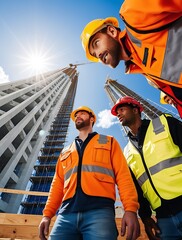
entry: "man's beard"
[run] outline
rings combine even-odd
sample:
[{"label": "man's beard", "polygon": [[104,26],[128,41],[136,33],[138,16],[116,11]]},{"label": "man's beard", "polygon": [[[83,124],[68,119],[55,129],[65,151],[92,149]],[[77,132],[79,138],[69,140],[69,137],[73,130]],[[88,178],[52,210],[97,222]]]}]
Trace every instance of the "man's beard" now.
[{"label": "man's beard", "polygon": [[130,128],[130,126],[134,124],[135,122],[135,118],[123,118],[123,121],[121,122],[122,126]]},{"label": "man's beard", "polygon": [[90,125],[90,119],[87,119],[87,120],[76,123],[75,124],[77,130],[78,128],[78,130],[88,126]]},{"label": "man's beard", "polygon": [[114,39],[112,39],[113,48],[110,50],[110,53],[112,60],[110,63],[110,65],[112,68],[116,68],[120,62],[120,56],[122,49],[120,43],[118,42]]}]

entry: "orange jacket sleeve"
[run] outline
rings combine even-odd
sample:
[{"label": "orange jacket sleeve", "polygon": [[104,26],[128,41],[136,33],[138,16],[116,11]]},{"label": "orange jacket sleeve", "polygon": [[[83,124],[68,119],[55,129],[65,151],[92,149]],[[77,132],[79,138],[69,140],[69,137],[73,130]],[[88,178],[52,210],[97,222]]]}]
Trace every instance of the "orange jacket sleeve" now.
[{"label": "orange jacket sleeve", "polygon": [[63,194],[64,181],[62,167],[61,163],[58,158],[58,162],[57,162],[55,174],[53,179],[49,193],[48,199],[46,203],[46,205],[43,211],[43,216],[46,216],[52,218],[56,213],[60,206],[62,202]]},{"label": "orange jacket sleeve", "polygon": [[182,7],[181,0],[172,0],[168,1],[164,0],[153,0],[155,1],[148,0],[142,1],[144,0],[125,0],[120,9],[120,14],[121,18],[123,18],[132,26],[140,30],[149,30],[157,28],[167,24],[168,23],[173,21],[182,16]]}]

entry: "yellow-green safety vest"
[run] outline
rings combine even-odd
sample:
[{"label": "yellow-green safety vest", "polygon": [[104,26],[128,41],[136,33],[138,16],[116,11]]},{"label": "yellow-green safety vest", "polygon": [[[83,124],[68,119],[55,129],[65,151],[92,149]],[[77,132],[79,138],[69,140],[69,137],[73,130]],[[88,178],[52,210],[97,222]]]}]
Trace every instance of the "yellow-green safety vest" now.
[{"label": "yellow-green safety vest", "polygon": [[[143,163],[141,154],[139,152],[133,145],[130,140],[124,150],[124,154],[130,167],[143,191],[144,195],[150,203],[152,208],[155,209],[161,206],[161,198],[168,200],[178,197],[182,194],[182,154],[178,146],[174,144],[173,140],[170,133],[167,121],[165,115],[160,115],[162,116],[156,118],[151,121],[147,130],[142,149],[143,157],[146,166],[148,170],[147,172]],[[152,186],[151,181],[153,182],[154,188]]]}]

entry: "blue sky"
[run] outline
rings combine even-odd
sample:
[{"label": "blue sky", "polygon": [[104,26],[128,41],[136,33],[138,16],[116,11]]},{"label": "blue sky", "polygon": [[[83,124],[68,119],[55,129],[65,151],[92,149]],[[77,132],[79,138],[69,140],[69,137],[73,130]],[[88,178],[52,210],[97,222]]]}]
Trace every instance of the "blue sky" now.
[{"label": "blue sky", "polygon": [[[43,65],[41,70],[45,72],[67,66],[71,63],[88,63],[80,41],[80,35],[85,25],[90,21],[96,18],[104,18],[113,16],[119,19],[121,29],[123,29],[122,21],[119,18],[119,11],[122,1],[118,0],[94,0],[90,1],[82,0],[68,0],[64,1],[60,0],[0,0],[0,27],[1,31],[0,44],[0,82],[19,80],[35,75],[39,70],[34,67],[35,57],[32,64],[32,58],[36,55],[42,58]],[[154,101],[159,102],[159,91],[149,85],[143,76],[137,75],[125,75],[123,62],[116,69],[112,69],[99,63],[82,65],[78,67],[79,75],[79,80],[76,98],[74,108],[82,105],[86,105],[93,109],[98,117],[97,124],[94,129],[100,133],[114,135],[123,148],[127,140],[123,141],[122,134],[116,118],[114,118],[108,113],[111,107],[107,96],[104,90],[104,84],[107,77],[114,79],[147,99]],[[71,121],[70,129],[70,133],[68,137],[68,143],[70,143],[77,133]],[[173,109],[171,106],[166,108]]]}]

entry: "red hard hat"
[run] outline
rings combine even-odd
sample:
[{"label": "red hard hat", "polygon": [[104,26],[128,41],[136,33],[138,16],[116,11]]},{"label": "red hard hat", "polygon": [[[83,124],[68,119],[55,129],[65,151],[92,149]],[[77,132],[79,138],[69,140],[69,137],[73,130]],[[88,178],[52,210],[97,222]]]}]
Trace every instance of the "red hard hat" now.
[{"label": "red hard hat", "polygon": [[129,96],[124,96],[126,97],[123,97],[117,100],[116,104],[112,107],[111,112],[114,116],[117,116],[117,114],[116,110],[119,105],[127,104],[130,105],[130,104],[135,107],[139,107],[138,108],[140,111],[141,113],[143,110],[143,108],[141,104],[139,103],[141,102],[139,102],[133,98]]}]

